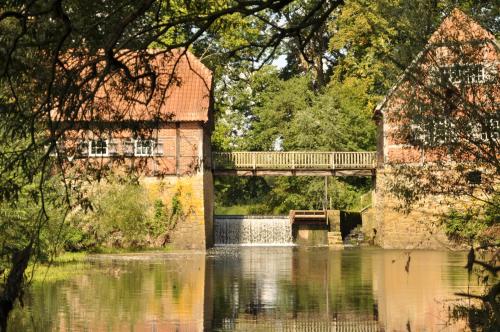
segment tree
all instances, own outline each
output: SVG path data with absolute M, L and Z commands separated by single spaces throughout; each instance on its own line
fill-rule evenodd
M 65 176 L 64 161 L 61 155 L 55 158 L 49 156 L 57 151 L 57 142 L 74 123 L 92 111 L 96 91 L 112 77 L 135 93 L 148 91 L 151 95 L 155 88 L 155 73 L 147 64 L 153 53 L 147 50 L 153 46 L 157 52 L 169 55 L 172 50 L 182 47 L 200 51 L 215 40 L 222 46 L 226 57 L 247 56 L 250 63 L 262 63 L 267 61 L 284 38 L 304 32 L 305 36 L 326 19 L 327 13 L 338 7 L 341 1 L 313 1 L 303 17 L 288 23 L 281 21 L 282 11 L 292 4 L 292 0 L 243 1 L 170 1 L 154 0 L 132 1 L 100 1 L 92 2 L 73 0 L 31 0 L 27 1 L 3 1 L 0 11 L 0 107 L 2 114 L 0 122 L 0 142 L 5 148 L 0 153 L 0 202 L 14 202 L 19 200 L 26 187 L 36 181 L 36 194 L 27 195 L 28 202 L 39 207 L 38 222 L 28 223 L 25 234 L 29 239 L 26 245 L 11 252 L 5 247 L 0 247 L 0 256 L 7 267 L 5 280 L 0 287 L 0 330 L 6 330 L 7 317 L 14 303 L 21 295 L 24 271 L 33 252 L 37 250 L 39 234 L 49 216 L 45 208 L 47 178 L 54 172 L 61 172 L 66 188 L 73 187 Z M 230 41 L 231 29 L 242 22 L 248 24 L 247 34 Z M 67 190 L 67 203 L 69 207 L 77 203 Z M 132 51 L 138 60 L 133 64 L 125 60 Z M 20 224 L 26 221 L 8 217 L 9 223 Z M 226 39 L 222 41 L 217 34 L 224 30 Z M 53 114 L 62 115 L 59 119 L 54 119 Z

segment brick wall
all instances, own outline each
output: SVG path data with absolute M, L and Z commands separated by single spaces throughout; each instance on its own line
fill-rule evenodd
M 365 216 L 363 223 L 365 233 L 379 245 L 385 248 L 441 248 L 451 245 L 440 225 L 440 219 L 450 206 L 460 206 L 464 200 L 451 197 L 431 197 L 413 207 L 412 213 L 406 214 L 399 211 L 400 202 L 390 193 L 387 183 L 391 176 L 391 167 L 402 165 L 422 166 L 440 161 L 449 165 L 455 162 L 472 161 L 473 157 L 459 149 L 451 154 L 445 143 L 440 146 L 439 138 L 431 142 L 432 130 L 422 125 L 424 118 L 435 125 L 440 117 L 447 117 L 453 114 L 455 120 L 464 115 L 470 107 L 469 102 L 485 109 L 497 110 L 495 106 L 500 100 L 500 95 L 497 83 L 491 85 L 491 80 L 463 81 L 458 85 L 453 79 L 446 84 L 439 83 L 444 79 L 440 75 L 442 69 L 453 68 L 455 72 L 458 64 L 481 65 L 484 69 L 483 76 L 496 75 L 500 72 L 499 52 L 495 44 L 495 37 L 456 8 L 442 23 L 407 71 L 402 79 L 376 108 L 375 117 L 378 127 L 377 137 L 378 167 L 373 211 Z M 460 99 L 454 100 L 454 94 L 447 94 L 451 82 L 460 92 Z M 424 147 L 417 148 L 419 141 L 427 141 Z M 412 135 L 415 142 L 406 141 Z
M 182 175 L 187 174 L 192 174 L 198 171 L 201 166 L 203 139 L 203 128 L 200 122 L 185 122 L 179 123 L 178 130 L 178 138 L 179 146 L 177 150 L 179 154 L 178 167 L 178 174 Z

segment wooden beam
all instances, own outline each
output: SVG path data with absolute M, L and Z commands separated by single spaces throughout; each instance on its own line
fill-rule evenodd
M 322 169 L 315 170 L 311 169 L 307 170 L 284 170 L 274 169 L 262 170 L 258 169 L 254 170 L 230 169 L 214 169 L 212 173 L 216 176 L 335 176 L 339 177 L 356 176 L 368 177 L 375 176 L 377 170 L 373 169 L 340 169 L 336 170 Z

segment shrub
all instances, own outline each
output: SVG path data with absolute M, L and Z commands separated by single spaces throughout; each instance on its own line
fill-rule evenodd
M 490 203 L 476 207 L 472 207 L 465 210 L 460 211 L 456 209 L 452 209 L 443 219 L 443 221 L 447 235 L 451 238 L 456 240 L 481 241 L 487 236 L 488 230 L 497 225 L 500 220 L 500 195 L 496 194 L 495 195 Z
M 65 249 L 69 251 L 96 250 L 100 247 L 134 248 L 153 247 L 163 246 L 168 242 L 170 233 L 180 219 L 184 217 L 180 197 L 180 192 L 176 193 L 170 202 L 165 202 L 158 198 L 154 199 L 149 197 L 145 188 L 135 181 L 123 182 L 116 181 L 99 186 L 90 197 L 91 202 L 89 210 L 81 208 L 72 213 L 69 224 L 64 231 Z
M 150 203 L 144 190 L 140 185 L 132 183 L 114 184 L 104 187 L 103 191 L 97 195 L 95 214 L 97 225 L 100 229 L 100 234 L 110 238 L 112 246 L 125 247 L 142 247 L 145 243 L 147 231 L 144 226 L 148 223 L 148 212 Z

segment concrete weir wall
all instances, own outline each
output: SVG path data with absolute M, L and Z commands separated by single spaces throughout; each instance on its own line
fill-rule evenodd
M 160 178 L 153 177 L 144 179 L 143 182 L 149 194 L 162 200 L 169 207 L 173 199 L 176 195 L 181 205 L 183 217 L 175 226 L 170 236 L 171 245 L 176 249 L 192 249 L 203 250 L 213 245 L 212 235 L 213 223 L 213 180 L 210 172 L 200 172 L 194 175 L 179 177 L 175 176 Z
M 324 225 L 295 225 L 293 228 L 293 236 L 294 240 L 297 245 L 306 246 L 323 246 L 328 245 L 328 229 L 326 224 Z

